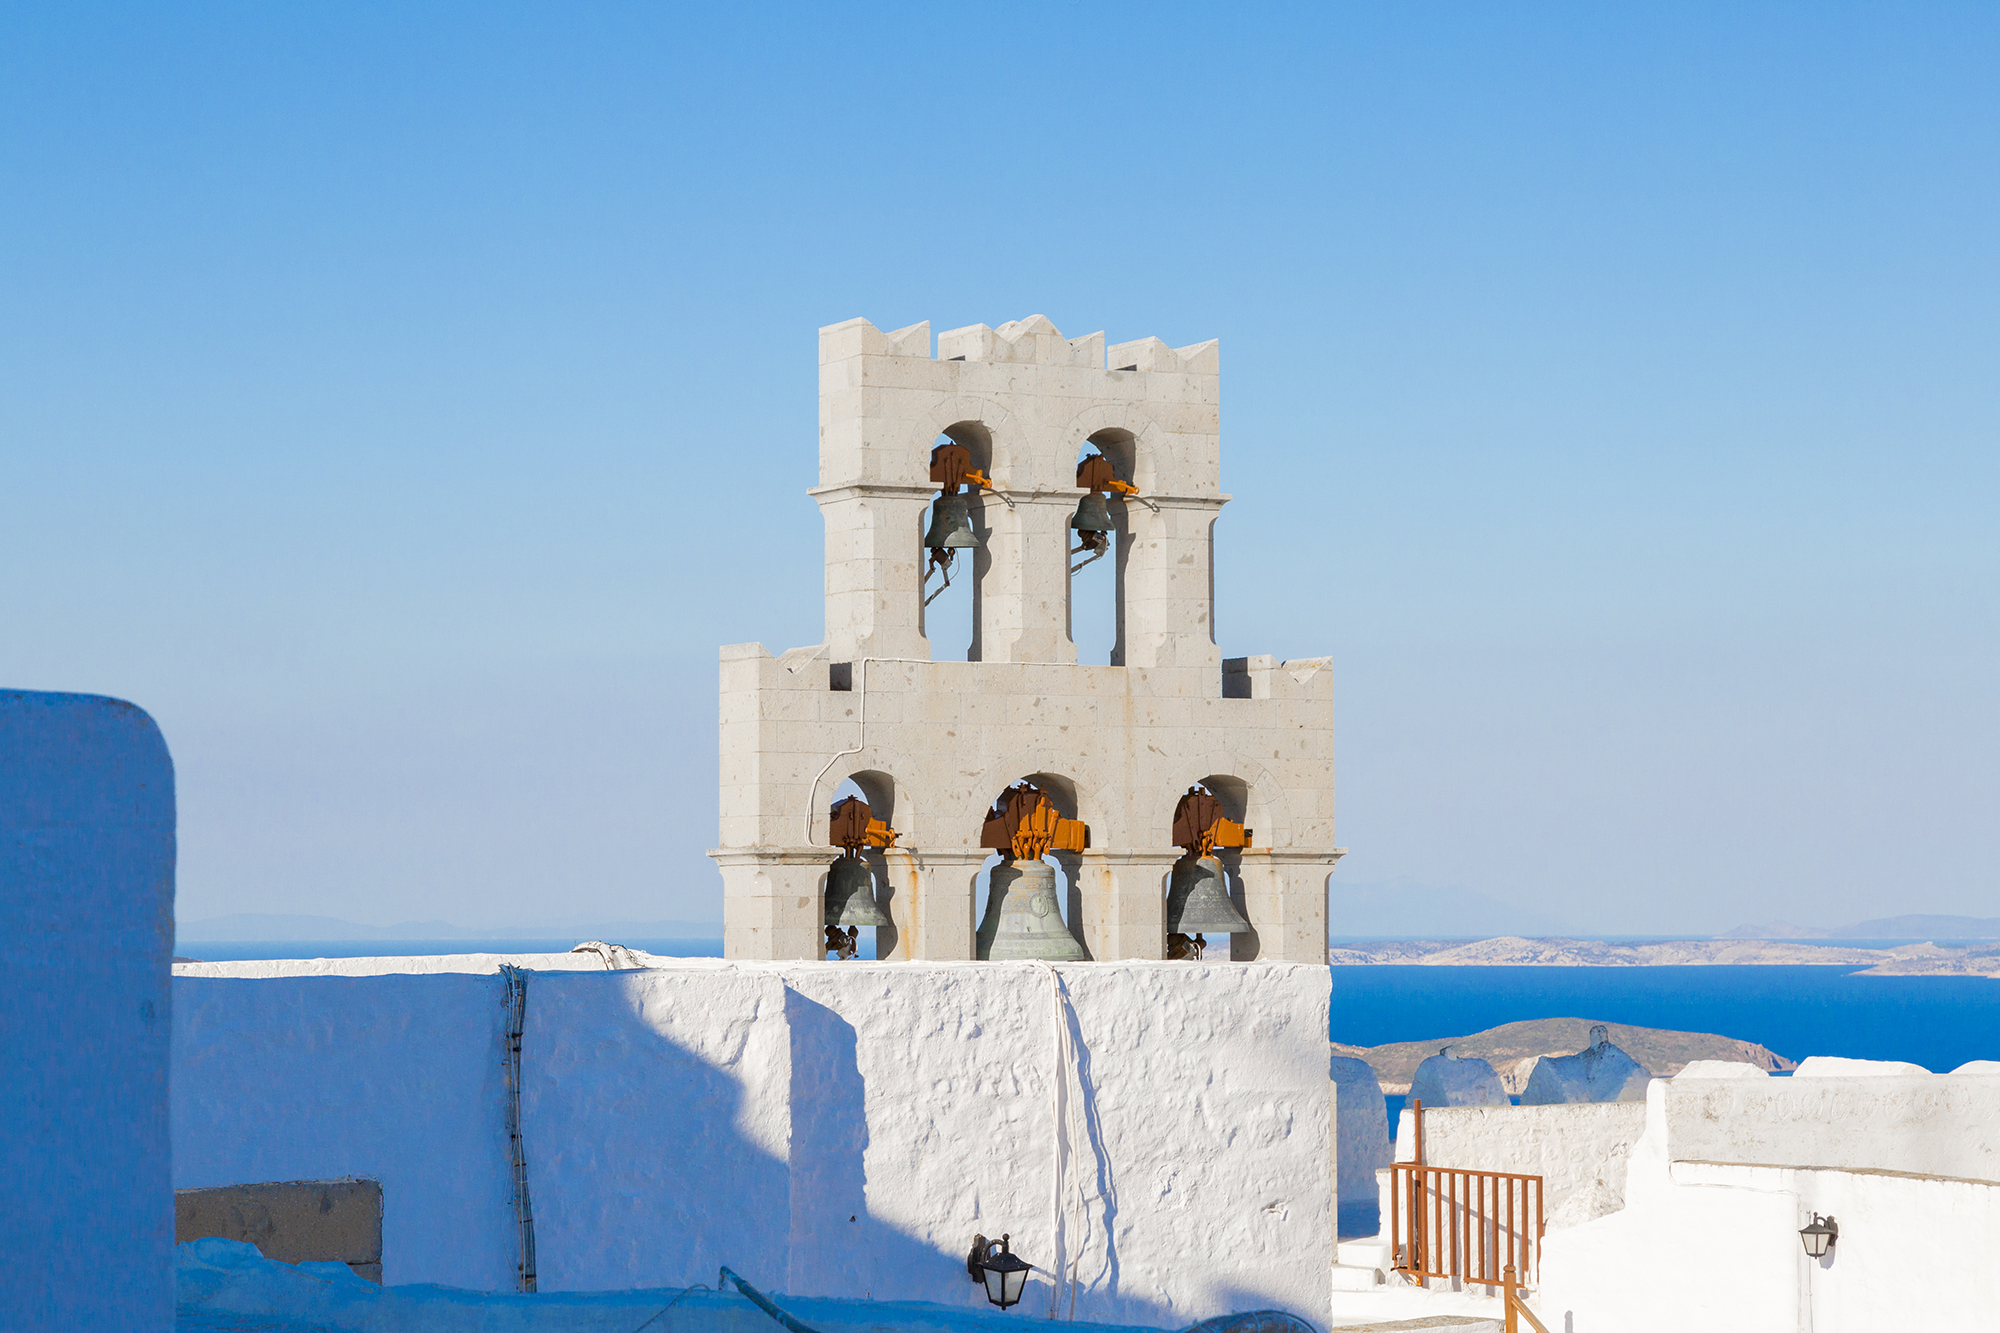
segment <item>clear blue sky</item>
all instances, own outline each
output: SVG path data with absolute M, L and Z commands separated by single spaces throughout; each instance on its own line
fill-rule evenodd
M 1046 314 L 1069 334 L 1223 341 L 1225 513 L 1217 535 L 1224 652 L 1337 658 L 1343 880 L 1459 884 L 1596 931 L 1710 930 L 1778 916 L 1822 925 L 1901 910 L 1999 914 L 2000 630 L 2000 9 L 1945 5 L 871 7 L 239 5 L 9 8 L 0 40 L 0 685 L 122 695 L 158 717 L 179 765 L 182 917 L 255 910 L 484 925 L 594 916 L 714 918 L 715 646 L 819 641 L 821 527 L 814 504 L 816 328 L 850 317 L 942 328 Z

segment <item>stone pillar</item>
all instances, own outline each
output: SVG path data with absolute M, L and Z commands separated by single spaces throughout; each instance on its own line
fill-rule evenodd
M 907 849 L 898 847 L 869 853 L 867 858 L 878 879 L 877 903 L 894 924 L 890 927 L 877 927 L 877 957 L 885 961 L 908 961 L 917 956 L 912 952 L 921 915 L 922 877 L 915 855 Z
M 836 662 L 866 656 L 928 659 L 932 654 L 921 628 L 921 589 L 923 521 L 935 487 L 869 482 L 820 487 L 809 492 L 821 505 L 826 532 L 825 590 L 827 659 Z
M 1220 672 L 1220 650 L 1214 641 L 1211 527 L 1225 498 L 1201 499 L 1168 496 L 1152 498 L 1152 505 L 1134 499 L 1124 506 L 1131 534 L 1129 554 L 1123 556 L 1124 665 L 1131 667 L 1205 667 Z
M 1181 854 L 1177 848 L 1159 849 L 1095 849 L 1081 854 L 1083 942 L 1095 961 L 1112 961 L 1133 959 L 1156 960 L 1165 958 L 1165 899 L 1171 867 Z
M 1279 961 L 1325 963 L 1327 955 L 1326 880 L 1334 864 L 1344 852 L 1340 849 L 1252 848 L 1239 853 L 1230 867 L 1240 879 L 1242 897 L 1239 906 L 1253 925 L 1253 933 L 1232 935 L 1231 958 L 1237 961 Z
M 913 852 L 917 879 L 914 943 L 906 941 L 905 957 L 939 961 L 961 961 L 974 959 L 975 882 L 990 853 L 983 849 L 926 849 Z
M 1003 500 L 994 494 L 983 498 L 986 519 L 992 531 L 989 540 L 990 564 L 982 585 L 980 660 L 990 662 L 1075 663 L 1076 650 L 1068 635 L 1068 523 L 1076 503 L 1061 496 L 1024 494 Z
M 708 854 L 719 864 L 724 884 L 724 957 L 745 960 L 824 959 L 824 887 L 828 869 L 838 850 L 829 847 L 795 846 L 711 850 Z

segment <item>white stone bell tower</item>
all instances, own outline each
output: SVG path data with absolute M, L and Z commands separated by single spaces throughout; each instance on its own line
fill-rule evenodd
M 1327 660 L 1222 659 L 1214 639 L 1213 526 L 1228 497 L 1219 488 L 1219 346 L 1213 341 L 1175 350 L 1152 338 L 1105 348 L 1102 334 L 1066 340 L 1045 317 L 943 332 L 933 357 L 928 323 L 885 334 L 860 318 L 820 330 L 820 504 L 826 525 L 826 642 L 773 657 L 761 644 L 722 649 L 720 863 L 725 883 L 725 955 L 734 958 L 821 958 L 822 893 L 829 863 L 828 802 L 849 778 L 898 835 L 896 846 L 873 853 L 880 906 L 895 925 L 877 932 L 883 958 L 972 959 L 974 882 L 989 853 L 978 845 L 987 808 L 1011 783 L 1028 778 L 1092 831 L 1085 851 L 1054 853 L 1070 880 L 1069 925 L 1092 959 L 1164 958 L 1167 877 L 1181 853 L 1168 836 L 1179 795 L 1201 782 L 1254 834 L 1251 847 L 1230 854 L 1232 887 L 1254 931 L 1230 937 L 1232 958 L 1324 962 L 1326 955 L 1325 879 L 1334 862 L 1332 680 Z M 925 515 L 940 487 L 929 479 L 932 448 L 944 437 L 965 447 L 991 487 L 971 490 L 972 525 L 982 544 L 955 577 L 974 581 L 971 661 L 935 660 L 925 624 Z M 1068 627 L 1077 460 L 1087 445 L 1104 455 L 1130 491 L 1109 498 L 1116 530 L 1105 571 L 1116 580 L 1117 638 L 1111 665 L 1079 665 Z

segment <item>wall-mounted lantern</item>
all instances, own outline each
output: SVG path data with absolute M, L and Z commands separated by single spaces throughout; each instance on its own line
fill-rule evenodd
M 1837 1240 L 1838 1232 L 1837 1224 L 1831 1216 L 1823 1217 L 1815 1212 L 1812 1223 L 1799 1232 L 1806 1254 L 1813 1259 L 1823 1258 L 1831 1249 Z
M 1011 1251 L 1010 1236 L 1004 1232 L 1000 1241 L 990 1241 L 982 1235 L 976 1235 L 968 1258 L 967 1267 L 972 1280 L 983 1285 L 990 1303 L 1004 1309 L 1017 1304 L 1021 1298 L 1027 1275 L 1033 1267 Z

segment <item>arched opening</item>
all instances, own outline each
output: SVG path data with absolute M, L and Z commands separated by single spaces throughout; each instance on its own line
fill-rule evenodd
M 1117 482 L 1131 487 L 1136 457 L 1136 439 L 1128 430 L 1109 428 L 1094 433 L 1080 446 L 1077 459 L 1078 510 L 1069 523 L 1068 636 L 1076 648 L 1079 664 L 1124 664 L 1125 574 L 1131 543 L 1128 503 L 1124 493 L 1112 486 L 1091 487 L 1090 459 L 1102 458 Z M 1086 521 L 1109 524 L 1101 533 L 1085 526 Z
M 948 426 L 932 446 L 932 479 L 940 489 L 919 519 L 920 629 L 930 644 L 932 660 L 980 660 L 982 653 L 983 580 L 992 560 L 988 545 L 992 534 L 981 481 L 992 477 L 992 434 L 981 422 L 965 421 Z M 961 451 L 953 464 L 944 453 L 949 445 Z M 948 536 L 956 529 L 962 530 L 962 537 Z M 969 540 L 967 545 L 941 544 Z
M 879 959 L 893 941 L 894 925 L 889 925 L 888 902 L 892 892 L 879 836 L 868 835 L 879 824 L 886 833 L 894 806 L 894 782 L 885 774 L 864 771 L 841 782 L 828 805 L 828 841 L 841 850 L 830 859 L 822 890 L 824 946 L 821 957 Z
M 1248 784 L 1229 775 L 1212 775 L 1195 784 L 1176 800 L 1170 839 L 1184 851 L 1170 875 L 1166 909 L 1168 959 L 1215 961 L 1219 958 L 1255 958 L 1255 931 L 1248 915 L 1241 872 L 1241 854 L 1254 841 L 1254 829 L 1247 828 Z
M 1078 858 L 1088 844 L 1088 828 L 1074 818 L 1074 788 L 1065 779 L 1038 773 L 1009 786 L 993 803 L 982 826 L 981 844 L 993 852 L 976 880 L 975 957 L 981 960 L 1081 961 L 1089 957 L 1080 935 L 1081 906 L 1076 885 Z

